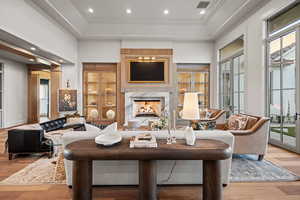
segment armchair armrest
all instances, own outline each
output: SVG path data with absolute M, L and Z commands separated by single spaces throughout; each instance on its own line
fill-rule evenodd
M 225 111 L 223 110 L 220 111 L 211 119 L 216 120 L 217 119 L 225 113 Z
M 230 130 L 230 132 L 234 135 L 250 135 L 256 133 L 263 125 L 269 121 L 269 118 L 264 117 L 260 119 L 254 126 L 249 129 L 245 130 Z

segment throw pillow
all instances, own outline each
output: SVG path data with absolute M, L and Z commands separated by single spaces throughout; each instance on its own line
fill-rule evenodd
M 240 116 L 236 119 L 238 123 L 238 129 L 236 130 L 245 130 L 247 125 L 248 119 L 248 117 L 246 116 Z
M 248 122 L 246 128 L 246 129 L 250 129 L 257 123 L 258 119 L 258 118 L 250 116 L 248 116 Z
M 237 120 L 238 116 L 239 115 L 231 115 L 228 120 L 228 129 L 231 130 L 237 130 L 239 128 L 239 124 Z
M 213 113 L 208 111 L 206 113 L 206 117 L 207 119 L 211 118 Z

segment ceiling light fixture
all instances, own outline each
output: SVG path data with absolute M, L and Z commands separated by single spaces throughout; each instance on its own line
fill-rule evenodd
M 133 13 L 132 12 L 132 10 L 128 8 L 127 10 L 126 8 L 126 13 L 129 14 Z
M 59 61 L 60 63 L 64 63 L 64 60 L 60 59 Z
M 94 13 L 94 9 L 90 8 L 88 8 L 88 12 L 93 13 Z
M 34 62 L 36 60 L 33 59 L 29 59 L 29 61 Z
M 33 51 L 35 51 L 37 49 L 34 47 L 29 48 Z
M 206 12 L 205 8 L 204 10 L 203 8 L 199 13 L 200 15 L 204 15 Z
M 168 15 L 169 14 L 169 10 L 167 9 L 165 9 L 164 12 L 165 15 Z

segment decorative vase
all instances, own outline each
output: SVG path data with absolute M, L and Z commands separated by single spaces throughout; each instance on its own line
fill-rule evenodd
M 192 127 L 187 127 L 185 130 L 185 134 L 186 144 L 191 146 L 195 144 L 196 138 L 195 132 L 194 132 Z
M 106 113 L 106 117 L 111 120 L 115 118 L 115 112 L 112 110 L 108 110 Z

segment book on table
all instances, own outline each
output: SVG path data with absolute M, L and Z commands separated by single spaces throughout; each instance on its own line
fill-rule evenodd
M 157 142 L 155 136 L 151 134 L 143 134 L 141 135 L 135 136 L 131 138 L 130 143 L 130 148 L 157 148 Z

